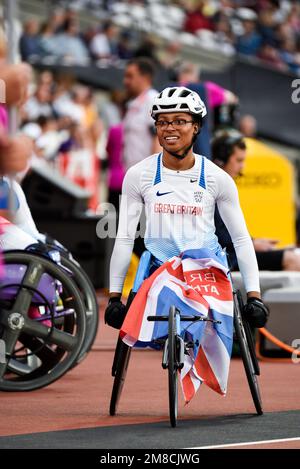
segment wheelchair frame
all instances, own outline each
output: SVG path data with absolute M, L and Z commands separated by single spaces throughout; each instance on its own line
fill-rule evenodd
M 86 309 L 77 285 L 68 272 L 51 260 L 39 254 L 15 250 L 17 251 L 6 251 L 3 255 L 5 264 L 24 265 L 26 270 L 21 283 L 16 285 L 17 292 L 13 300 L 6 301 L 1 305 L 0 324 L 2 331 L 0 337 L 4 340 L 6 348 L 6 358 L 5 363 L 0 363 L 0 391 L 29 391 L 46 386 L 57 380 L 75 364 L 82 349 L 86 330 Z M 34 295 L 41 296 L 41 303 L 50 306 L 46 299 L 38 290 L 40 281 L 44 273 L 61 282 L 62 294 L 61 299 L 63 310 L 62 314 L 57 313 L 50 309 L 51 327 L 41 321 L 30 318 L 28 312 L 33 300 Z M 40 366 L 31 368 L 22 362 L 15 349 L 17 342 L 23 343 L 23 348 L 31 350 L 29 356 L 34 357 L 41 362 Z M 12 372 L 18 376 L 10 377 Z M 8 288 L 7 284 L 4 288 Z
M 168 317 L 148 317 L 148 320 L 168 320 L 168 336 L 164 343 L 163 354 L 162 367 L 168 370 L 169 394 L 169 412 L 171 427 L 177 426 L 178 404 L 178 371 L 183 365 L 183 354 L 186 346 L 179 334 L 180 328 L 180 320 L 203 320 L 203 318 L 180 316 L 180 311 L 171 305 Z M 233 316 L 235 336 L 238 342 L 248 383 L 256 411 L 259 416 L 263 414 L 261 395 L 257 378 L 260 374 L 259 366 L 255 352 L 255 348 L 252 333 L 249 324 L 242 316 L 243 306 L 242 296 L 239 291 L 233 290 L 234 312 Z M 112 375 L 114 379 L 109 411 L 112 416 L 116 414 L 117 408 L 125 381 L 131 353 L 132 347 L 127 345 L 118 337 L 112 368 Z M 151 255 L 147 250 L 142 255 L 133 288 L 128 298 L 126 309 L 128 310 L 131 303 L 139 287 L 144 279 L 148 277 Z

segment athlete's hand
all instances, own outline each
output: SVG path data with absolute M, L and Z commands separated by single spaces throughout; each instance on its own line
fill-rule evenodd
M 251 297 L 247 299 L 247 303 L 244 307 L 243 314 L 244 318 L 248 321 L 251 326 L 258 328 L 264 327 L 267 321 L 269 314 L 269 310 L 267 306 L 263 302 L 260 298 Z
M 120 329 L 122 325 L 126 315 L 126 306 L 119 300 L 121 299 L 117 297 L 113 297 L 109 299 L 108 305 L 105 311 L 105 323 L 106 323 L 112 327 L 118 329 Z

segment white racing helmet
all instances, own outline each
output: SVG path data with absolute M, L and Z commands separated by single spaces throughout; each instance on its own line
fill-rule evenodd
M 163 90 L 159 95 L 154 98 L 154 100 L 151 111 L 151 115 L 155 120 L 157 115 L 162 113 L 181 112 L 186 112 L 198 116 L 202 119 L 206 116 L 207 112 L 206 106 L 197 93 L 185 87 L 168 87 Z

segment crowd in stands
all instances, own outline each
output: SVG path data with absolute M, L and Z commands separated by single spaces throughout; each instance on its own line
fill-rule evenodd
M 300 74 L 300 3 L 294 0 L 207 0 L 149 1 L 130 0 L 125 1 L 83 0 L 71 2 L 55 2 L 57 7 L 47 21 L 42 24 L 32 18 L 25 22 L 20 44 L 22 60 L 37 60 L 41 58 L 84 64 L 99 60 L 112 62 L 129 59 L 136 55 L 157 56 L 154 35 L 162 36 L 178 54 L 181 46 L 180 39 L 186 40 L 186 36 L 194 36 L 195 42 L 189 40 L 191 45 L 217 50 L 230 55 L 236 53 L 258 58 L 280 70 Z M 91 13 L 98 13 L 99 25 L 86 28 L 79 28 L 78 13 L 79 8 L 88 8 Z M 138 26 L 145 31 L 143 35 L 137 33 Z M 67 4 L 73 8 L 61 8 Z
M 53 76 L 51 71 L 43 71 L 37 76 L 35 81 L 31 83 L 31 92 L 27 100 L 19 110 L 19 114 L 21 131 L 32 140 L 34 150 L 31 158 L 30 165 L 54 168 L 74 182 L 82 186 L 95 195 L 89 207 L 95 210 L 97 205 L 97 189 L 99 182 L 99 164 L 101 139 L 103 135 L 103 123 L 100 117 L 98 106 L 92 89 L 77 82 L 72 77 L 64 75 Z

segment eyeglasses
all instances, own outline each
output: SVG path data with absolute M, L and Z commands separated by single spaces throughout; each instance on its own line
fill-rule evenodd
M 169 125 L 173 125 L 171 126 L 175 129 L 179 129 L 183 127 L 187 124 L 190 123 L 194 123 L 194 121 L 192 120 L 188 121 L 184 119 L 176 119 L 171 121 L 163 120 L 160 119 L 155 122 L 155 126 L 160 128 L 163 129 L 167 129 Z

